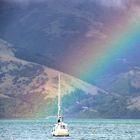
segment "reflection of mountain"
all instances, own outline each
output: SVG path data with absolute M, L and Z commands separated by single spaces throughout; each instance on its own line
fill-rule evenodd
M 52 69 L 50 69 L 44 66 L 22 60 L 15 57 L 13 52 L 8 43 L 1 40 L 0 41 L 0 95 L 0 117 L 16 117 L 35 116 L 39 115 L 40 111 L 44 112 L 42 111 L 44 110 L 41 110 L 46 108 L 46 114 L 48 106 L 47 105 L 50 100 L 56 97 L 57 93 L 57 77 L 59 72 Z M 96 87 L 81 81 L 77 79 L 62 73 L 61 76 L 61 85 L 63 90 L 62 91 L 63 95 L 68 95 L 72 93 L 77 93 L 78 95 L 77 91 L 79 90 L 84 94 L 88 94 L 95 95 L 99 93 L 100 92 L 105 93 Z M 45 114 L 45 109 L 44 111 Z

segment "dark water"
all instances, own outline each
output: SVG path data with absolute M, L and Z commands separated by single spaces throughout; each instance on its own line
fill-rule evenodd
M 0 123 L 0 140 L 62 140 L 90 140 L 140 140 L 140 120 L 67 120 L 65 121 L 69 124 L 70 136 L 71 137 L 58 138 L 52 137 L 51 134 L 51 130 L 53 125 L 53 121 L 45 120 L 1 120 Z

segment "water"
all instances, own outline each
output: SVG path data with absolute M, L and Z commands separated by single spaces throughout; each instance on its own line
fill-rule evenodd
M 0 120 L 0 140 L 140 140 L 140 120 L 67 120 L 65 121 L 69 124 L 70 136 L 71 137 L 58 138 L 52 137 L 51 134 L 52 127 L 53 125 L 53 121 L 45 120 Z

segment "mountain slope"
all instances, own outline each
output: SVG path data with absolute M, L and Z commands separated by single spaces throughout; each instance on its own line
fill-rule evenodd
M 112 100 L 112 103 L 108 103 L 108 107 L 106 107 L 110 110 L 114 110 L 117 116 L 118 116 L 117 114 L 119 111 L 120 113 L 120 118 L 140 118 L 140 68 L 138 67 L 133 67 L 135 68 L 131 68 L 131 70 L 127 72 L 116 75 L 109 75 L 104 78 L 101 80 L 100 80 L 98 84 L 99 84 L 101 88 L 105 89 L 106 91 L 110 93 L 110 98 L 114 97 L 114 100 Z M 109 107 L 111 104 L 112 108 L 112 109 Z M 116 108 L 117 105 L 120 109 Z M 113 105 L 117 104 L 116 105 L 116 106 Z M 117 113 L 116 112 L 117 109 Z
M 58 84 L 58 80 L 57 78 L 59 73 L 61 73 L 61 80 L 62 96 L 68 95 L 72 93 L 77 93 L 78 95 L 78 90 L 82 91 L 83 94 L 90 94 L 91 96 L 96 95 L 100 93 L 105 93 L 104 91 L 96 87 L 70 76 L 55 70 L 46 67 L 38 64 L 25 61 L 19 59 L 14 56 L 14 52 L 7 42 L 0 40 L 0 95 L 0 117 L 30 117 L 41 116 L 45 114 L 43 113 L 47 113 L 44 115 L 50 115 L 48 110 L 46 110 L 50 107 L 49 104 L 56 98 L 57 94 Z M 53 107 L 56 108 L 56 106 Z
M 139 100 L 140 96 L 140 71 L 137 67 L 126 73 L 124 73 L 114 76 L 109 76 L 101 80 L 100 86 L 108 92 L 84 82 L 71 76 L 55 70 L 49 68 L 45 66 L 30 62 L 22 60 L 16 57 L 15 56 L 15 49 L 8 43 L 6 41 L 0 40 L 0 118 L 12 118 L 19 117 L 17 118 L 30 117 L 44 117 L 57 114 L 57 100 L 58 78 L 58 74 L 61 73 L 61 90 L 62 100 L 63 112 L 67 117 L 90 118 L 140 118 L 140 105 Z

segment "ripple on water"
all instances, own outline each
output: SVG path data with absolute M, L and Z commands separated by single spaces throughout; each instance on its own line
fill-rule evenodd
M 49 122 L 48 120 L 1 120 L 0 123 L 0 140 L 64 140 L 62 139 L 71 140 L 140 140 L 140 120 L 78 120 L 74 119 L 76 120 L 67 120 L 67 121 L 69 125 L 70 133 L 70 137 L 58 138 L 52 137 L 51 135 L 51 131 L 53 124 L 53 122 Z

